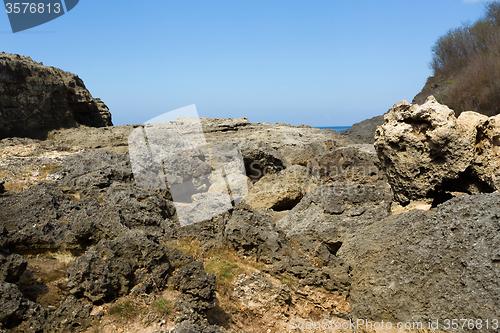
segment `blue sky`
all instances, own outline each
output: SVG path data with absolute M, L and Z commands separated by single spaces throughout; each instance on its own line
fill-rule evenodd
M 431 47 L 439 36 L 467 21 L 474 21 L 483 15 L 484 2 L 468 0 L 425 0 L 413 1 L 369 0 L 347 1 L 322 0 L 159 0 L 145 1 L 82 0 L 74 9 L 58 19 L 24 32 L 12 34 L 6 12 L 0 18 L 1 51 L 26 55 L 39 62 L 78 74 L 94 97 L 101 97 L 110 109 L 115 125 L 142 123 L 165 112 L 195 103 L 200 117 L 247 117 L 254 122 L 285 122 L 293 125 L 330 126 L 348 125 L 385 112 L 395 103 L 405 99 L 410 101 L 420 91 L 430 73 Z

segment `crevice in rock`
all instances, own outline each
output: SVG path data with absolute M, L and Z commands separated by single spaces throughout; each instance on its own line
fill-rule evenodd
M 461 192 L 469 194 L 486 193 L 492 193 L 495 189 L 493 188 L 487 183 L 477 178 L 469 167 L 455 179 L 445 179 L 442 183 L 429 193 L 428 197 L 435 199 L 432 204 L 433 208 L 442 203 L 446 202 L 454 197 L 450 192 Z
M 324 244 L 328 250 L 332 255 L 336 256 L 338 251 L 339 251 L 343 243 L 341 242 L 335 242 L 331 243 L 324 243 Z
M 289 198 L 286 198 L 286 199 L 279 202 L 274 206 L 271 208 L 275 211 L 279 212 L 284 211 L 291 210 L 300 202 L 303 197 L 302 195 L 293 199 Z

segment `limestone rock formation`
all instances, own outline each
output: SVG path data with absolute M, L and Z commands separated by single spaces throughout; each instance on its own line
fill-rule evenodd
M 500 127 L 498 127 L 499 117 L 488 117 L 472 112 L 464 112 L 456 119 L 453 110 L 436 102 L 435 97 L 430 97 L 423 105 L 410 104 L 405 101 L 396 104 L 385 116 L 385 123 L 377 129 L 375 147 L 391 186 L 396 200 L 404 204 L 412 200 L 428 197 L 435 197 L 444 192 L 460 191 L 470 193 L 489 192 L 500 188 L 500 158 L 499 142 Z
M 304 195 L 314 190 L 319 185 L 319 178 L 314 176 L 310 175 L 307 168 L 302 166 L 293 166 L 275 174 L 269 174 L 263 177 L 250 188 L 246 200 L 249 205 L 256 208 L 271 208 L 277 211 L 291 209 L 302 199 Z
M 365 229 L 359 230 L 349 242 L 345 242 L 337 254 L 352 267 L 351 295 L 352 317 L 377 321 L 408 322 L 423 321 L 440 319 L 440 325 L 445 318 L 497 318 L 500 314 L 500 291 L 498 287 L 500 280 L 500 252 L 498 247 L 500 222 L 500 193 L 468 195 L 452 199 L 437 207 L 436 211 L 428 212 L 416 210 L 377 221 Z M 484 332 L 494 331 L 491 326 L 488 331 L 485 326 L 480 330 Z
M 376 164 L 379 160 L 371 153 L 366 153 L 353 146 L 341 148 L 318 156 L 310 160 L 307 166 L 310 175 L 319 178 L 325 182 L 338 182 L 349 181 L 363 184 L 376 182 L 383 179 L 384 175 Z
M 0 138 L 16 136 L 24 136 L 29 137 L 46 135 L 47 131 L 59 128 L 65 128 L 83 125 L 94 127 L 112 126 L 111 115 L 107 107 L 100 99 L 94 99 L 86 88 L 82 80 L 74 74 L 52 67 L 48 67 L 34 61 L 30 57 L 1 53 L 0 58 Z
M 96 246 L 91 248 L 83 255 L 78 258 L 68 270 L 68 287 L 71 294 L 79 298 L 84 297 L 95 303 L 99 301 L 109 301 L 121 296 L 127 295 L 133 288 L 138 286 L 144 291 L 153 288 L 161 288 L 166 285 L 166 280 L 170 272 L 171 262 L 169 255 L 170 249 L 149 239 L 142 232 L 131 232 L 124 236 L 118 237 L 111 241 L 102 241 Z
M 267 174 L 273 174 L 285 169 L 290 166 L 290 162 L 279 152 L 271 147 L 267 143 L 260 141 L 257 142 L 243 141 L 239 143 L 247 175 L 253 182 L 258 180 Z
M 339 182 L 327 184 L 317 188 L 305 196 L 298 205 L 293 208 L 288 215 L 277 223 L 278 228 L 282 229 L 288 237 L 307 237 L 326 244 L 335 253 L 344 241 L 346 235 L 353 234 L 380 219 L 387 217 L 389 213 L 392 196 L 389 186 L 383 181 L 371 184 L 359 184 L 351 182 Z
M 235 249 L 240 251 L 245 254 L 256 255 L 260 257 L 266 256 L 271 257 L 276 254 L 282 249 L 284 240 L 282 235 L 276 229 L 275 224 L 269 215 L 254 211 L 245 204 L 240 204 L 227 222 L 223 231 L 225 240 Z
M 333 150 L 339 147 L 343 147 L 353 143 L 348 137 L 341 135 L 336 131 L 327 129 L 323 130 L 306 126 L 292 126 L 287 124 L 281 123 L 272 124 L 268 123 L 251 123 L 245 118 L 234 119 L 206 118 L 202 118 L 203 129 L 208 142 L 228 141 L 237 142 L 245 141 L 256 142 L 263 142 L 272 148 L 276 150 L 283 156 L 293 165 L 301 165 L 305 166 L 309 160 L 319 154 Z

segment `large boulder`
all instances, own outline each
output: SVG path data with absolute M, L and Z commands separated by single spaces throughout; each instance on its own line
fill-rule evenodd
M 292 209 L 289 214 L 277 223 L 277 227 L 283 230 L 289 238 L 308 237 L 326 244 L 334 253 L 340 247 L 346 235 L 354 233 L 378 220 L 388 216 L 392 199 L 392 195 L 388 184 L 383 181 L 371 184 L 359 184 L 351 182 L 340 182 L 323 185 L 306 195 L 297 206 Z
M 111 115 L 108 109 L 101 100 L 93 98 L 79 77 L 71 73 L 52 67 L 48 67 L 34 61 L 30 57 L 1 53 L 0 58 L 0 138 L 15 136 L 43 136 L 51 129 L 74 127 L 81 125 L 95 127 L 112 126 Z
M 385 123 L 377 129 L 375 146 L 394 193 L 395 199 L 404 204 L 417 199 L 436 196 L 440 193 L 458 191 L 471 193 L 490 192 L 500 187 L 500 164 L 499 117 L 488 117 L 472 112 L 463 112 L 457 119 L 452 109 L 440 104 L 431 96 L 423 105 L 411 104 L 405 101 L 396 104 L 385 116 Z
M 359 230 L 353 238 L 343 244 L 338 253 L 352 268 L 351 293 L 351 306 L 353 318 L 369 319 L 374 321 L 411 322 L 425 322 L 439 320 L 441 329 L 444 319 L 488 319 L 500 317 L 500 264 L 499 236 L 500 222 L 500 193 L 458 197 L 438 206 L 436 210 L 427 212 L 416 210 L 377 221 L 363 230 Z M 481 331 L 494 331 L 487 330 L 484 325 Z
M 167 278 L 171 272 L 172 257 L 181 257 L 185 261 L 191 261 L 190 256 L 184 256 L 171 249 L 148 238 L 143 232 L 131 232 L 124 236 L 118 237 L 111 241 L 102 241 L 96 246 L 91 248 L 83 255 L 76 259 L 68 271 L 68 287 L 71 294 L 79 298 L 84 297 L 94 302 L 110 301 L 118 297 L 127 295 L 135 286 L 144 292 L 156 288 L 162 289 L 166 284 Z
M 141 188 L 132 183 L 132 172 L 128 156 L 100 150 L 60 156 L 56 159 L 37 158 L 9 160 L 5 168 L 11 174 L 20 174 L 27 162 L 30 168 L 40 168 L 36 173 L 49 172 L 51 182 L 40 182 L 19 193 L 13 193 L 0 197 L 0 230 L 5 227 L 5 237 L 0 237 L 0 245 L 11 251 L 38 251 L 57 250 L 84 251 L 104 239 L 112 239 L 125 234 L 131 229 L 142 229 L 157 235 L 162 235 L 169 218 L 174 218 L 175 210 L 173 203 L 165 198 L 168 194 Z
M 246 255 L 252 255 L 260 257 L 271 257 L 278 253 L 283 247 L 284 237 L 276 229 L 275 223 L 270 216 L 252 209 L 247 204 L 240 204 L 232 213 L 232 215 L 226 224 L 223 233 L 226 242 L 232 247 Z

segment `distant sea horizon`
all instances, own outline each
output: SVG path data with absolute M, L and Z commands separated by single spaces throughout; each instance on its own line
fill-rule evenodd
M 332 129 L 337 131 L 338 132 L 346 130 L 350 128 L 352 126 L 330 126 L 326 127 L 316 127 L 314 128 L 325 129 Z

